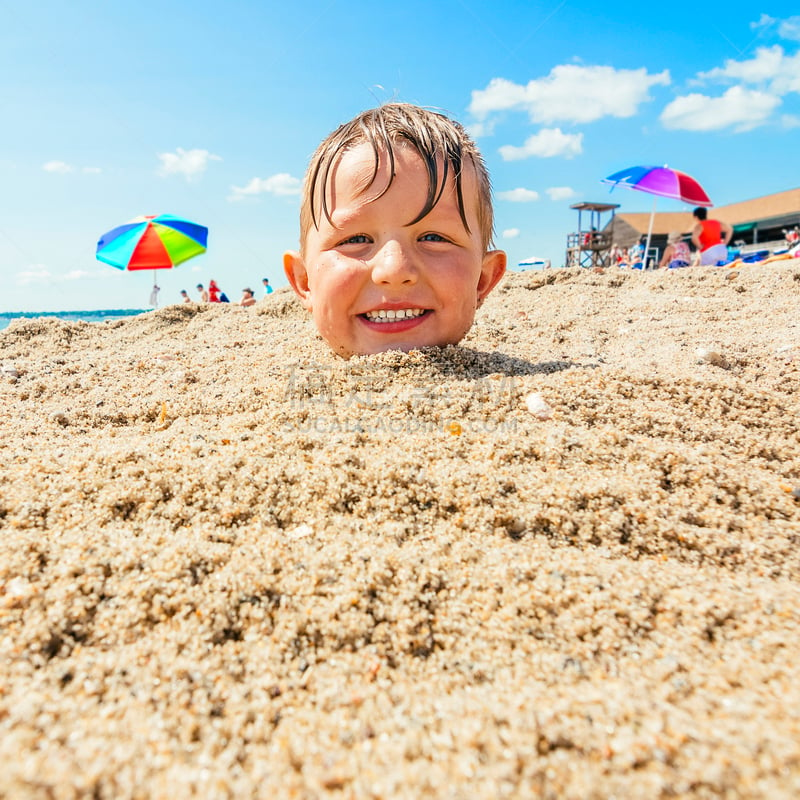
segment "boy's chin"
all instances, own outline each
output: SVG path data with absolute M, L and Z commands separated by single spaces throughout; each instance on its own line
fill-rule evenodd
M 376 355 L 385 352 L 408 352 L 432 345 L 426 345 L 414 343 L 396 343 L 381 345 L 358 347 L 353 349 L 342 346 L 337 346 L 333 343 L 327 342 L 334 352 L 341 357 L 347 360 L 355 356 L 370 355 Z
M 460 343 L 466 333 L 446 341 L 429 342 L 421 340 L 397 341 L 389 343 L 377 343 L 351 347 L 339 346 L 332 342 L 328 341 L 329 346 L 338 355 L 345 359 L 349 359 L 354 356 L 361 355 L 375 355 L 386 352 L 408 352 L 433 347 L 443 347 Z

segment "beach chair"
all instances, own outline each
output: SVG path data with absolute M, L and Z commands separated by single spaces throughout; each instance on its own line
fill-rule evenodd
M 749 253 L 745 254 L 741 259 L 743 263 L 753 263 L 762 261 L 769 257 L 771 251 L 767 250 L 759 250 Z

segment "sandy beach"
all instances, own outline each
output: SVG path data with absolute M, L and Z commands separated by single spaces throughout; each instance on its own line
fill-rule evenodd
M 17 319 L 0 336 L 0 798 L 461 798 L 798 797 L 800 779 L 800 259 L 761 266 L 634 273 L 555 270 L 510 274 L 487 302 L 460 347 L 342 359 L 330 353 L 289 291 L 280 289 L 251 308 L 185 304 L 106 324 Z

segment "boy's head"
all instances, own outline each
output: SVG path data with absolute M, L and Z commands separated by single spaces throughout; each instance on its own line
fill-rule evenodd
M 698 207 L 693 210 L 693 216 L 700 221 L 703 221 L 707 219 L 707 209 L 704 207 Z
M 457 343 L 472 325 L 476 309 L 505 272 L 505 253 L 490 250 L 493 222 L 489 177 L 478 149 L 460 125 L 441 114 L 407 104 L 392 104 L 366 111 L 327 136 L 311 159 L 303 187 L 300 252 L 285 253 L 284 264 L 289 281 L 313 317 L 322 336 L 341 355 Z

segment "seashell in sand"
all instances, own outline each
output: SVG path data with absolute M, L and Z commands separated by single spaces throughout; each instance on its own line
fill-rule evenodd
M 550 419 L 554 413 L 552 408 L 539 393 L 532 393 L 527 395 L 524 401 L 526 407 L 530 413 L 534 415 L 537 419 L 544 420 Z
M 729 366 L 727 359 L 720 353 L 712 349 L 705 347 L 698 347 L 695 351 L 696 356 L 700 362 L 705 363 L 724 368 Z

